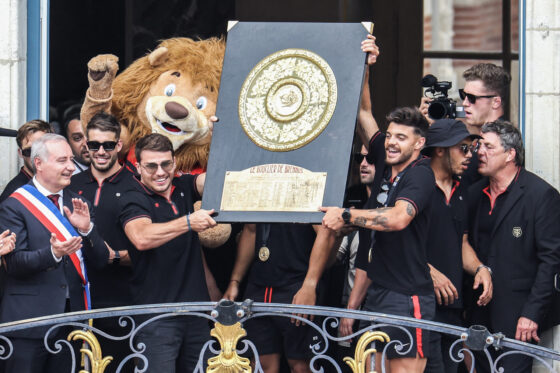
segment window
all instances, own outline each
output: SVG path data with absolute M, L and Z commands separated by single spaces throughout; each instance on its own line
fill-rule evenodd
M 424 0 L 424 11 L 423 64 L 423 75 L 432 74 L 441 80 L 451 81 L 452 85 L 449 96 L 454 99 L 458 99 L 458 88 L 463 87 L 465 83 L 462 77 L 463 71 L 475 64 L 481 62 L 490 62 L 503 67 L 511 74 L 512 78 L 509 101 L 506 105 L 506 114 L 512 122 L 517 123 L 519 108 L 518 102 L 519 72 L 519 37 L 518 32 L 519 6 L 518 2 L 509 0 Z

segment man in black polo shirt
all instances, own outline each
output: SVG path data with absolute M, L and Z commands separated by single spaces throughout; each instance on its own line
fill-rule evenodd
M 360 305 L 367 290 L 366 310 L 426 319 L 433 319 L 435 311 L 435 298 L 426 258 L 426 245 L 430 214 L 430 204 L 434 190 L 434 176 L 429 164 L 429 159 L 421 156 L 420 152 L 425 144 L 428 122 L 418 110 L 413 108 L 400 108 L 393 111 L 387 118 L 389 124 L 385 138 L 387 195 L 382 208 L 370 210 L 346 209 L 335 207 L 321 207 L 321 211 L 326 213 L 323 219 L 323 225 L 332 230 L 338 230 L 345 224 L 349 223 L 375 231 L 375 236 L 366 256 L 358 254 L 357 268 L 367 271 L 367 279 L 358 279 L 366 273 L 362 271 L 356 273 L 355 285 L 350 297 L 348 308 L 355 309 Z M 387 331 L 392 340 L 398 340 L 411 345 L 400 355 L 393 347 L 388 350 L 389 365 L 392 372 L 423 372 L 426 362 L 428 340 L 427 331 L 411 329 L 412 341 L 404 331 L 389 327 Z
M 174 177 L 175 165 L 173 146 L 168 138 L 159 134 L 149 134 L 136 144 L 135 153 L 140 180 L 136 180 L 135 188 L 121 197 L 121 222 L 127 236 L 135 247 L 130 252 L 133 267 L 132 294 L 134 304 L 206 301 L 210 300 L 206 283 L 201 249 L 197 233 L 217 225 L 211 217 L 213 210 L 199 210 L 194 213 L 193 202 L 200 198 L 203 189 L 205 174 Z M 146 345 L 145 355 L 149 363 L 148 372 L 193 372 L 202 347 L 209 337 L 209 329 L 206 320 L 193 316 L 181 318 L 168 318 L 152 322 L 138 332 L 138 340 Z
M 89 200 L 95 213 L 99 233 L 103 238 L 109 248 L 109 265 L 99 270 L 92 269 L 88 272 L 91 285 L 91 292 L 92 304 L 94 308 L 101 308 L 127 306 L 132 303 L 130 285 L 131 273 L 129 251 L 131 245 L 119 223 L 120 214 L 119 201 L 126 191 L 134 187 L 133 174 L 118 163 L 118 153 L 123 145 L 120 139 L 120 125 L 114 116 L 101 112 L 92 117 L 86 128 L 87 144 L 91 163 L 91 167 L 80 173 L 73 175 L 71 182 L 70 189 Z M 102 337 L 101 343 L 105 354 L 113 356 L 115 364 L 109 365 L 108 369 L 114 371 L 122 359 L 131 352 L 126 341 L 116 342 Z M 122 335 L 127 331 L 119 326 L 117 319 L 101 319 L 94 322 L 94 326 L 112 335 Z
M 471 323 L 483 324 L 492 332 L 502 332 L 507 337 L 530 343 L 537 343 L 540 339 L 539 334 L 548 327 L 558 324 L 560 313 L 558 305 L 559 293 L 554 290 L 555 274 L 560 270 L 560 195 L 555 188 L 524 168 L 524 148 L 520 131 L 509 122 L 497 121 L 483 125 L 479 155 L 479 173 L 485 177 L 469 189 L 469 241 L 476 251 L 480 259 L 491 267 L 493 272 L 494 293 L 492 301 L 485 307 L 474 307 Z M 527 356 L 516 354 L 502 359 L 498 367 L 502 366 L 504 371 L 519 372 L 531 372 L 532 359 Z M 481 356 L 476 357 L 476 369 L 479 373 L 489 371 L 488 360 Z M 489 353 L 495 353 L 494 349 L 488 348 Z
M 482 284 L 484 290 L 478 300 L 478 305 L 487 305 L 492 295 L 492 282 L 490 270 L 479 261 L 473 249 L 468 243 L 466 232 L 468 224 L 468 211 L 466 190 L 458 179 L 468 167 L 472 156 L 473 140 L 480 137 L 469 133 L 464 123 L 450 119 L 441 119 L 434 122 L 430 127 L 425 148 L 422 152 L 432 158 L 430 164 L 435 176 L 436 191 L 434 192 L 431 204 L 432 211 L 427 244 L 427 256 L 434 287 L 437 303 L 435 321 L 456 325 L 462 325 L 461 315 L 463 303 L 462 287 L 463 281 L 463 269 L 468 273 L 475 276 L 474 286 L 475 290 Z M 436 373 L 448 373 L 457 372 L 458 366 L 449 356 L 451 345 L 456 341 L 456 337 L 438 333 L 430 333 L 430 352 L 425 372 Z M 458 345 L 453 352 L 455 357 L 462 346 Z
M 290 303 L 304 305 L 316 305 L 316 289 L 334 244 L 334 234 L 324 227 L 307 224 L 262 224 L 246 224 L 239 241 L 238 254 L 229 285 L 224 297 L 233 301 L 238 296 L 239 285 L 250 266 L 247 288 L 243 297 L 266 303 Z M 309 366 L 310 348 L 313 329 L 305 324 L 301 325 L 299 320 L 291 324 L 289 319 L 282 317 L 269 317 L 250 320 L 246 326 L 248 336 L 255 344 L 259 353 L 260 362 L 265 372 L 279 372 L 281 353 L 284 352 L 292 372 L 310 372 Z

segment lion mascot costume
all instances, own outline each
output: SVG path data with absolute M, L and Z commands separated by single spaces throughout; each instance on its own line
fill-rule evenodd
M 117 76 L 118 57 L 108 54 L 99 55 L 88 61 L 88 77 L 89 85 L 81 112 L 81 120 L 84 128 L 95 113 L 101 111 L 112 113 L 121 123 L 123 146 L 120 157 L 129 167 L 135 170 L 136 161 L 134 153 L 135 143 L 142 137 L 151 133 L 159 133 L 168 137 L 173 143 L 178 172 L 198 174 L 205 171 L 208 160 L 213 124 L 210 119 L 215 113 L 225 47 L 225 40 L 214 38 L 197 41 L 187 38 L 173 38 L 162 41 L 158 47 L 149 54 L 138 59 Z M 228 239 L 231 229 L 230 225 L 223 224 L 199 234 L 203 246 L 211 248 L 220 246 Z

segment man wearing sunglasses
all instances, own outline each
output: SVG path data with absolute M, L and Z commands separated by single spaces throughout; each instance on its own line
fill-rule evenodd
M 89 200 L 95 213 L 98 230 L 108 247 L 109 255 L 109 265 L 101 269 L 91 269 L 88 274 L 91 285 L 91 296 L 93 308 L 101 308 L 127 306 L 132 303 L 130 284 L 132 273 L 130 262 L 129 252 L 131 245 L 124 232 L 120 223 L 120 214 L 119 201 L 122 195 L 135 186 L 134 174 L 125 167 L 121 166 L 118 161 L 118 153 L 123 145 L 120 136 L 121 127 L 114 116 L 100 111 L 92 117 L 86 127 L 87 145 L 91 162 L 91 167 L 72 177 L 70 189 Z M 100 337 L 104 353 L 113 356 L 116 365 L 107 367 L 112 373 L 123 358 L 130 352 L 127 345 Z M 98 319 L 94 323 L 96 327 L 112 335 L 120 335 L 124 330 L 118 326 L 118 319 Z
M 467 239 L 468 213 L 466 189 L 459 178 L 467 168 L 473 156 L 473 141 L 481 136 L 470 134 L 462 121 L 448 119 L 441 119 L 434 122 L 430 127 L 425 148 L 422 152 L 431 157 L 430 164 L 435 176 L 435 191 L 432 197 L 431 208 L 432 208 L 427 243 L 427 257 L 433 282 L 437 305 L 434 320 L 453 325 L 462 325 L 462 316 L 463 296 L 462 292 L 463 270 L 474 276 L 474 289 L 478 289 L 482 284 L 483 291 L 476 302 L 481 306 L 487 305 L 492 296 L 492 281 L 490 268 L 481 263 Z M 430 351 L 425 372 L 432 373 L 446 373 L 457 372 L 458 364 L 451 359 L 449 355 L 452 344 L 456 341 L 456 337 L 449 336 L 433 332 L 430 336 Z M 452 352 L 456 358 L 461 346 L 456 346 Z
M 31 147 L 34 141 L 42 136 L 46 133 L 52 133 L 54 132 L 50 124 L 44 121 L 36 119 L 23 124 L 17 131 L 16 140 L 18 147 L 18 156 L 22 159 L 24 164 L 21 168 L 19 173 L 8 183 L 0 196 L 0 203 L 10 196 L 15 190 L 29 182 L 34 175 L 30 157 Z
M 201 209 L 194 212 L 193 203 L 201 198 L 206 174 L 174 176 L 176 167 L 173 146 L 168 138 L 159 134 L 150 134 L 140 139 L 136 145 L 135 154 L 137 161 L 136 167 L 140 175 L 134 188 L 120 197 L 120 221 L 127 236 L 134 246 L 130 253 L 133 266 L 132 295 L 134 304 L 150 304 L 180 302 L 210 301 L 205 275 L 204 261 L 197 233 L 217 225 L 210 215 L 215 211 Z M 150 323 L 138 333 L 138 341 L 146 344 L 145 355 L 149 362 L 149 372 L 193 372 L 203 345 L 208 340 L 209 330 L 206 320 L 191 316 L 158 320 Z
M 478 63 L 463 72 L 463 77 L 466 81 L 464 88 L 458 90 L 465 114 L 464 121 L 468 129 L 471 134 L 480 135 L 480 130 L 483 124 L 500 119 L 504 119 L 504 106 L 509 96 L 511 78 L 510 74 L 501 67 L 490 63 Z M 479 180 L 481 176 L 478 173 L 478 158 L 475 153 L 468 169 L 464 173 L 462 177 L 462 183 L 467 186 Z M 432 120 L 428 117 L 427 110 L 430 100 L 423 97 L 420 109 L 430 122 Z

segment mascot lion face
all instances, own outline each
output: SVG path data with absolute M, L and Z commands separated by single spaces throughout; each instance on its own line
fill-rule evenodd
M 152 132 L 159 133 L 168 137 L 171 141 L 175 150 L 185 143 L 194 144 L 205 144 L 209 142 L 212 125 L 208 118 L 215 113 L 216 106 L 217 92 L 213 92 L 201 84 L 194 84 L 188 73 L 178 70 L 170 70 L 161 74 L 157 80 L 151 87 L 138 109 L 139 116 L 145 116 L 143 122 L 149 123 Z
M 142 137 L 153 132 L 162 134 L 170 139 L 176 152 L 178 171 L 189 172 L 197 167 L 206 168 L 213 124 L 208 118 L 215 114 L 225 43 L 222 39 L 213 38 L 206 40 L 195 41 L 187 38 L 174 38 L 165 40 L 150 54 L 137 60 L 117 76 L 112 86 L 113 90 L 112 112 L 127 129 L 129 133 L 129 143 L 134 144 Z

